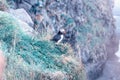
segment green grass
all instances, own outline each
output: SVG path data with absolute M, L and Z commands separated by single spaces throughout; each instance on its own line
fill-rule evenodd
M 73 56 L 71 55 L 75 54 L 69 50 L 71 48 L 63 45 L 57 45 L 50 41 L 40 40 L 36 38 L 34 39 L 32 38 L 24 32 L 22 30 L 19 26 L 17 20 L 7 13 L 3 12 L 0 12 L 0 42 L 1 46 L 0 47 L 3 51 L 7 61 L 7 64 L 4 75 L 4 79 L 9 80 L 51 80 L 49 79 L 56 80 L 71 80 L 69 79 L 76 80 L 85 80 L 85 73 L 81 63 Z M 60 76 L 62 77 L 59 77 Z

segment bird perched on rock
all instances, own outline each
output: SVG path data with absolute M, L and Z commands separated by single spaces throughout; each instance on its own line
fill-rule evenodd
M 58 33 L 54 36 L 52 40 L 56 42 L 56 44 L 59 44 L 63 39 L 66 32 L 65 33 L 65 29 L 61 28 Z

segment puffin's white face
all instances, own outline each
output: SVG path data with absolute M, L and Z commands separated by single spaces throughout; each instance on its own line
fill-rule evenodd
M 65 34 L 65 29 L 62 28 L 61 30 L 60 28 L 60 32 Z

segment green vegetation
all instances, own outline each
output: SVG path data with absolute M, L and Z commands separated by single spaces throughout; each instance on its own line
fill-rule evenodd
M 85 77 L 85 73 L 81 63 L 73 56 L 72 57 L 73 53 L 74 52 L 70 51 L 70 45 L 69 47 L 62 45 L 55 45 L 53 42 L 40 40 L 36 38 L 34 39 L 33 39 L 28 35 L 24 32 L 22 30 L 19 26 L 17 20 L 12 17 L 14 16 L 8 15 L 10 14 L 4 12 L 0 12 L 0 48 L 3 51 L 6 58 L 7 64 L 5 72 L 4 77 L 6 80 L 51 80 L 49 79 L 56 80 L 86 80 Z

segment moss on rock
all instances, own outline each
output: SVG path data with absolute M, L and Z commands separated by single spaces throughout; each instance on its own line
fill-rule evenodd
M 69 49 L 70 48 L 63 45 L 56 45 L 52 42 L 48 41 L 43 41 L 36 38 L 35 40 L 24 32 L 22 30 L 19 26 L 17 19 L 7 13 L 3 12 L 0 12 L 0 45 L 1 43 L 0 48 L 3 51 L 7 61 L 7 64 L 6 69 L 4 75 L 4 79 L 9 80 L 86 80 L 85 77 L 85 73 L 82 65 L 73 55 L 72 57 L 73 52 L 70 53 Z

